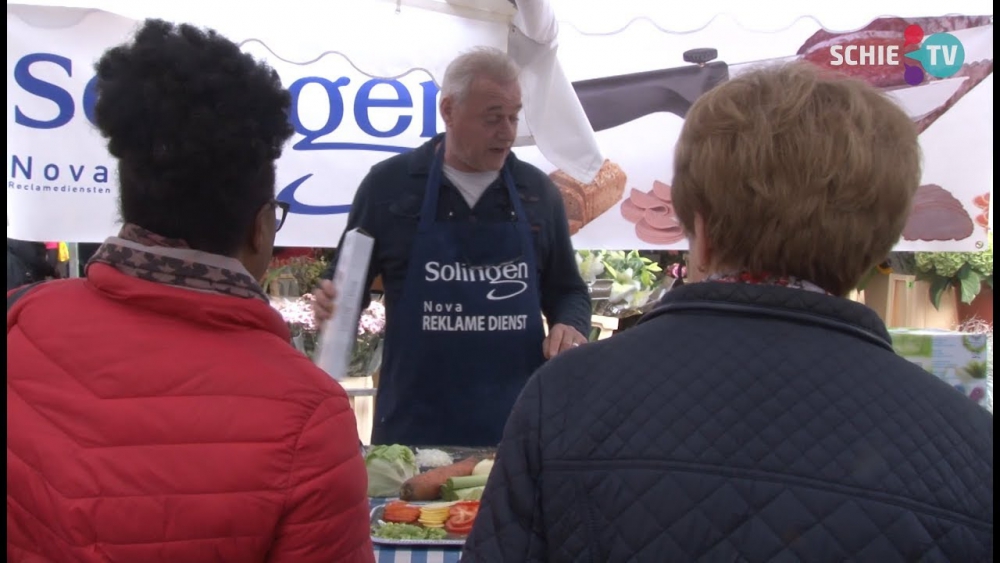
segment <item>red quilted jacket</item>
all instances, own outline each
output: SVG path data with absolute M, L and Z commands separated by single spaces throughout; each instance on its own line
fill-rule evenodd
M 33 288 L 7 315 L 7 561 L 12 562 L 239 562 L 353 563 L 374 561 L 368 522 L 367 480 L 353 414 L 344 390 L 291 346 L 286 326 L 274 309 L 260 301 L 194 291 L 130 278 L 107 265 L 91 265 L 87 280 L 55 281 Z

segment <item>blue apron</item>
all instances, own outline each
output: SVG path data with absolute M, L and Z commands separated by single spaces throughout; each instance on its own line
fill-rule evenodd
M 510 222 L 437 221 L 438 200 L 441 187 L 444 147 L 442 140 L 432 163 L 403 290 L 387 319 L 384 354 L 377 395 L 372 440 L 373 444 L 480 447 L 497 445 L 513 405 L 531 374 L 544 362 L 542 344 L 544 339 L 537 265 L 529 222 L 509 171 L 505 165 L 502 176 L 513 207 Z

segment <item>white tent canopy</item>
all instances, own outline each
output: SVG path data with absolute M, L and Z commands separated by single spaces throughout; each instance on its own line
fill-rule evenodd
M 210 27 L 248 48 L 263 49 L 267 57 L 295 65 L 307 65 L 326 57 L 343 57 L 360 74 L 374 78 L 398 78 L 413 72 L 426 72 L 440 85 L 450 57 L 474 45 L 492 46 L 510 52 L 523 68 L 525 107 L 520 134 L 523 143 L 537 144 L 553 163 L 584 182 L 594 178 L 602 160 L 593 135 L 556 57 L 557 26 L 548 0 L 520 0 L 520 10 L 509 0 L 337 0 L 326 2 L 287 0 L 280 2 L 253 0 L 239 3 L 141 0 L 93 0 L 31 1 L 8 3 L 8 15 L 13 11 L 25 22 L 36 27 L 75 26 L 94 9 L 138 20 L 152 17 Z M 47 6 L 79 9 L 47 11 L 39 18 L 36 10 L 18 10 L 16 5 Z M 461 25 L 448 25 L 442 33 L 442 18 L 463 20 Z
M 670 182 L 673 148 L 685 110 L 645 110 L 611 128 L 597 128 L 579 93 L 580 82 L 646 72 L 662 73 L 665 79 L 654 87 L 670 96 L 678 92 L 679 76 L 692 69 L 681 53 L 701 46 L 718 49 L 717 68 L 726 80 L 759 61 L 791 60 L 805 40 L 822 29 L 837 32 L 857 31 L 883 15 L 905 18 L 992 14 L 993 5 L 982 0 L 957 0 L 945 3 L 922 0 L 845 1 L 837 3 L 717 0 L 681 4 L 656 0 L 515 0 L 440 0 L 251 0 L 242 2 L 125 0 L 8 1 L 8 186 L 8 236 L 46 240 L 99 241 L 115 230 L 115 179 L 107 179 L 94 198 L 72 190 L 92 190 L 87 180 L 94 167 L 115 168 L 100 140 L 80 111 L 67 125 L 35 129 L 14 120 L 15 109 L 50 120 L 54 102 L 19 83 L 13 69 L 29 55 L 44 52 L 71 59 L 74 73 L 70 76 L 53 64 L 37 64 L 31 73 L 73 97 L 79 105 L 94 61 L 104 49 L 126 38 L 137 21 L 151 16 L 215 28 L 274 66 L 289 85 L 306 77 L 351 78 L 339 101 L 341 112 L 355 104 L 358 87 L 375 79 L 391 79 L 409 92 L 413 102 L 405 110 L 385 109 L 368 112 L 386 129 L 406 112 L 413 118 L 405 133 L 388 138 L 366 134 L 348 110 L 323 148 L 293 146 L 303 139 L 298 135 L 279 164 L 279 193 L 290 191 L 298 206 L 279 237 L 279 245 L 328 247 L 339 238 L 356 185 L 374 162 L 426 140 L 427 132 L 442 129 L 426 84 L 440 84 L 447 64 L 458 53 L 478 44 L 504 49 L 523 66 L 524 104 L 517 155 L 548 172 L 561 171 L 582 183 L 590 182 L 604 162 L 611 162 L 623 171 L 614 203 L 597 215 L 578 219 L 573 243 L 581 248 L 683 248 L 687 242 L 649 243 L 623 218 L 619 206 L 632 188 L 647 192 L 655 181 Z M 975 218 L 975 197 L 992 193 L 992 73 L 947 108 L 951 109 L 920 136 L 925 153 L 925 183 L 945 186 Z M 940 107 L 965 77 L 908 89 L 899 97 L 911 116 Z M 331 104 L 318 87 L 303 89 L 295 111 L 314 130 L 331 120 Z M 971 62 L 992 64 L 992 23 L 964 35 Z M 985 236 L 978 228 L 962 240 L 908 241 L 902 249 L 973 249 Z M 72 193 L 49 194 L 46 190 L 68 186 Z M 708 81 L 681 97 L 697 97 Z

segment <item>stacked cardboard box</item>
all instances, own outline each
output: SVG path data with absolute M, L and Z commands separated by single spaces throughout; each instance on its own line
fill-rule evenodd
M 992 353 L 989 335 L 980 333 L 968 333 L 930 329 L 891 329 L 890 332 L 896 352 L 947 382 L 979 404 L 992 409 L 991 387 L 988 380 L 992 373 Z

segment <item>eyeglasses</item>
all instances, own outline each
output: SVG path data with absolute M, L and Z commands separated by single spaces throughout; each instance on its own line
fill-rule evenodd
M 282 227 L 287 217 L 287 215 L 290 209 L 290 203 L 274 200 L 272 202 L 275 208 L 275 213 L 276 225 L 275 232 L 279 231 Z

